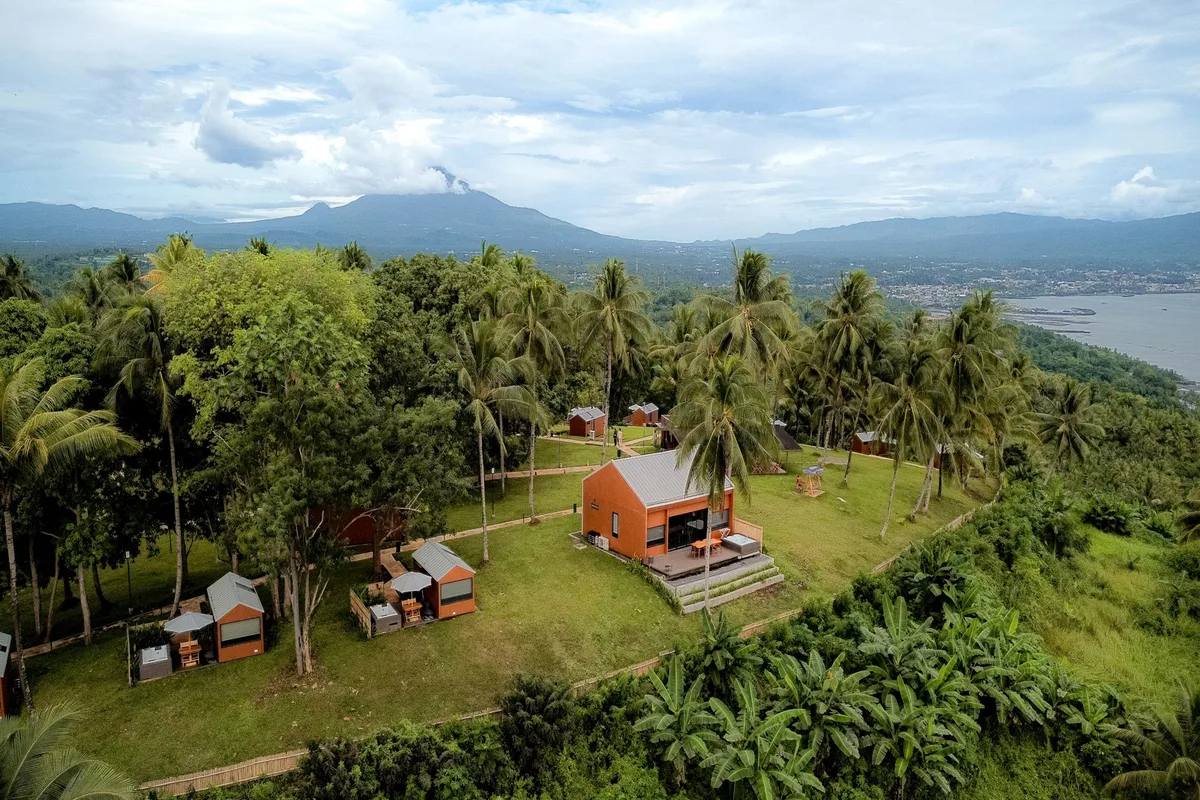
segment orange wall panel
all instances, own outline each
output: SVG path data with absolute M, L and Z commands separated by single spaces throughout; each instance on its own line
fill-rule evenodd
M 244 606 L 237 606 L 214 624 L 214 645 L 217 651 L 218 662 L 224 662 L 260 654 L 264 652 L 263 631 L 263 615 L 259 612 Z M 220 624 L 251 619 L 260 618 L 260 635 L 258 640 L 246 642 L 228 647 L 221 646 L 220 639 Z

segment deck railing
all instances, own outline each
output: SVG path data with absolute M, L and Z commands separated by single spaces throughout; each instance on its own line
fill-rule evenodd
M 763 540 L 763 527 L 756 525 L 735 517 L 733 521 L 733 525 L 732 529 L 734 533 L 740 534 L 761 543 Z

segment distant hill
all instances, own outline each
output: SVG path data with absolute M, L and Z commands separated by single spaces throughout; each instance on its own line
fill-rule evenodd
M 299 216 L 240 223 L 209 222 L 197 217 L 148 220 L 108 210 L 33 203 L 0 205 L 0 250 L 35 253 L 124 248 L 145 253 L 172 233 L 186 231 L 206 250 L 241 248 L 253 236 L 284 246 L 340 246 L 355 239 L 378 259 L 422 251 L 474 254 L 482 239 L 536 255 L 542 266 L 581 279 L 584 265 L 619 256 L 651 280 L 723 284 L 728 274 L 729 241 L 680 243 L 626 239 L 575 226 L 532 209 L 511 206 L 481 191 L 415 195 L 368 195 L 336 209 L 320 202 Z M 936 282 L 950 263 L 1005 267 L 1025 266 L 1039 269 L 1113 267 L 1190 270 L 1200 265 L 1200 213 L 1137 221 L 1115 222 L 1003 213 L 983 216 L 885 220 L 738 240 L 738 246 L 760 249 L 772 255 L 778 267 L 800 275 L 829 275 L 856 263 L 881 271 L 903 262 L 915 282 Z

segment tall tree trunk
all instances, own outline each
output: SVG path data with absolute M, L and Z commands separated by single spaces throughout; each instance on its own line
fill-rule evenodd
M 606 373 L 605 396 L 605 432 L 602 436 L 602 453 L 601 464 L 607 463 L 607 445 L 608 439 L 607 428 L 611 426 L 610 411 L 611 402 L 612 374 L 613 344 L 610 336 L 608 343 L 606 355 Z
M 501 485 L 501 497 L 506 496 L 506 488 L 504 430 L 503 412 L 498 410 L 499 443 L 500 447 L 499 457 L 500 459 Z
M 479 478 L 481 498 L 482 522 L 483 550 L 483 559 L 484 563 L 488 563 L 489 559 L 489 546 L 487 520 L 486 487 L 483 451 L 483 439 L 482 428 L 478 428 L 477 433 L 479 468 Z
M 278 622 L 281 618 L 281 610 L 279 586 L 280 576 L 271 576 L 270 579 L 273 614 L 273 619 Z
M 899 469 L 900 463 L 898 452 L 897 456 L 893 458 L 894 464 L 893 477 L 891 484 L 888 503 L 887 505 L 883 527 L 881 531 L 881 539 L 885 538 L 890 522 Z
M 841 484 L 843 488 L 848 487 L 848 478 L 850 473 L 853 450 L 852 444 L 848 449 L 847 461 Z M 857 431 L 861 414 L 861 408 L 856 411 L 853 426 L 854 430 L 850 433 L 852 437 Z
M 535 514 L 534 491 L 534 481 L 536 469 L 536 422 L 530 421 L 530 452 L 529 456 L 530 462 L 528 491 L 530 522 L 534 522 L 536 518 Z
M 301 638 L 303 646 L 305 673 L 311 673 L 313 669 L 311 649 L 310 624 L 313 611 L 313 598 L 311 590 L 311 572 L 307 567 L 304 571 L 304 586 L 302 631 Z
M 31 529 L 28 538 L 28 553 L 30 565 L 32 609 L 34 618 L 35 637 L 40 637 L 42 633 L 40 583 L 37 566 L 34 543 L 34 533 Z
M 239 571 L 239 552 L 234 548 L 230 553 L 231 571 L 236 575 L 240 574 Z
M 52 637 L 55 605 L 55 601 L 60 574 L 59 559 L 57 549 L 55 555 L 55 569 L 51 585 L 51 590 L 47 612 L 47 617 L 43 642 L 49 642 Z
M 98 563 L 93 563 L 90 567 L 92 573 L 94 588 L 101 611 L 110 607 L 112 604 L 103 592 L 100 579 Z
M 945 463 L 945 453 L 943 451 L 938 460 L 938 496 L 939 500 L 942 499 L 943 493 L 943 478 Z
M 90 610 L 89 604 L 86 596 L 85 571 L 83 568 L 77 568 L 76 573 L 81 605 L 81 611 L 83 619 L 83 630 L 85 645 L 90 645 L 92 641 L 92 628 Z
M 298 581 L 299 577 L 298 559 L 296 553 L 289 553 L 288 571 L 285 575 L 285 587 L 290 600 L 297 673 L 303 677 L 306 673 L 306 663 L 304 653 L 303 628 L 303 621 L 301 616 Z
M 710 532 L 706 530 L 705 535 L 705 552 L 704 575 L 704 583 L 703 581 L 704 594 L 703 598 L 705 613 L 708 613 L 709 606 L 710 584 L 711 548 L 708 541 Z
M 176 581 L 174 596 L 168 618 L 173 618 L 177 614 L 180 604 L 184 579 L 184 541 L 182 528 L 180 496 L 178 482 L 175 444 L 172 425 L 167 425 L 167 433 L 169 448 L 169 453 L 175 521 Z
M 18 595 L 17 573 L 17 564 L 15 550 L 15 543 L 11 513 L 11 489 L 6 489 L 3 494 L 3 509 L 9 572 L 9 587 L 11 607 L 13 619 L 13 650 L 16 654 L 24 702 L 29 711 L 33 711 L 33 702 L 31 690 L 28 680 L 21 636 L 21 619 Z
M 68 604 L 74 600 L 71 580 L 72 572 L 68 565 L 63 571 L 64 579 L 63 583 L 64 593 L 64 604 Z M 57 557 L 59 562 L 56 565 L 56 569 L 62 566 L 62 555 L 60 550 Z

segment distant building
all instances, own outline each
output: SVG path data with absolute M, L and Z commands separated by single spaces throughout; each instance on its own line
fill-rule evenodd
M 573 408 L 568 417 L 568 426 L 570 435 L 597 439 L 603 436 L 605 430 L 606 416 L 601 409 L 594 407 Z
M 781 451 L 793 452 L 802 450 L 801 446 L 795 439 L 786 429 L 785 423 L 781 420 L 777 419 L 773 421 L 773 429 Z
M 873 431 L 856 432 L 851 440 L 851 450 L 856 453 L 883 456 L 889 456 L 891 447 L 894 443 L 893 439 Z
M 653 403 L 646 403 L 644 404 L 631 406 L 629 409 L 631 413 L 630 420 L 630 426 L 643 427 L 653 425 L 659 422 L 660 415 L 658 406 Z

